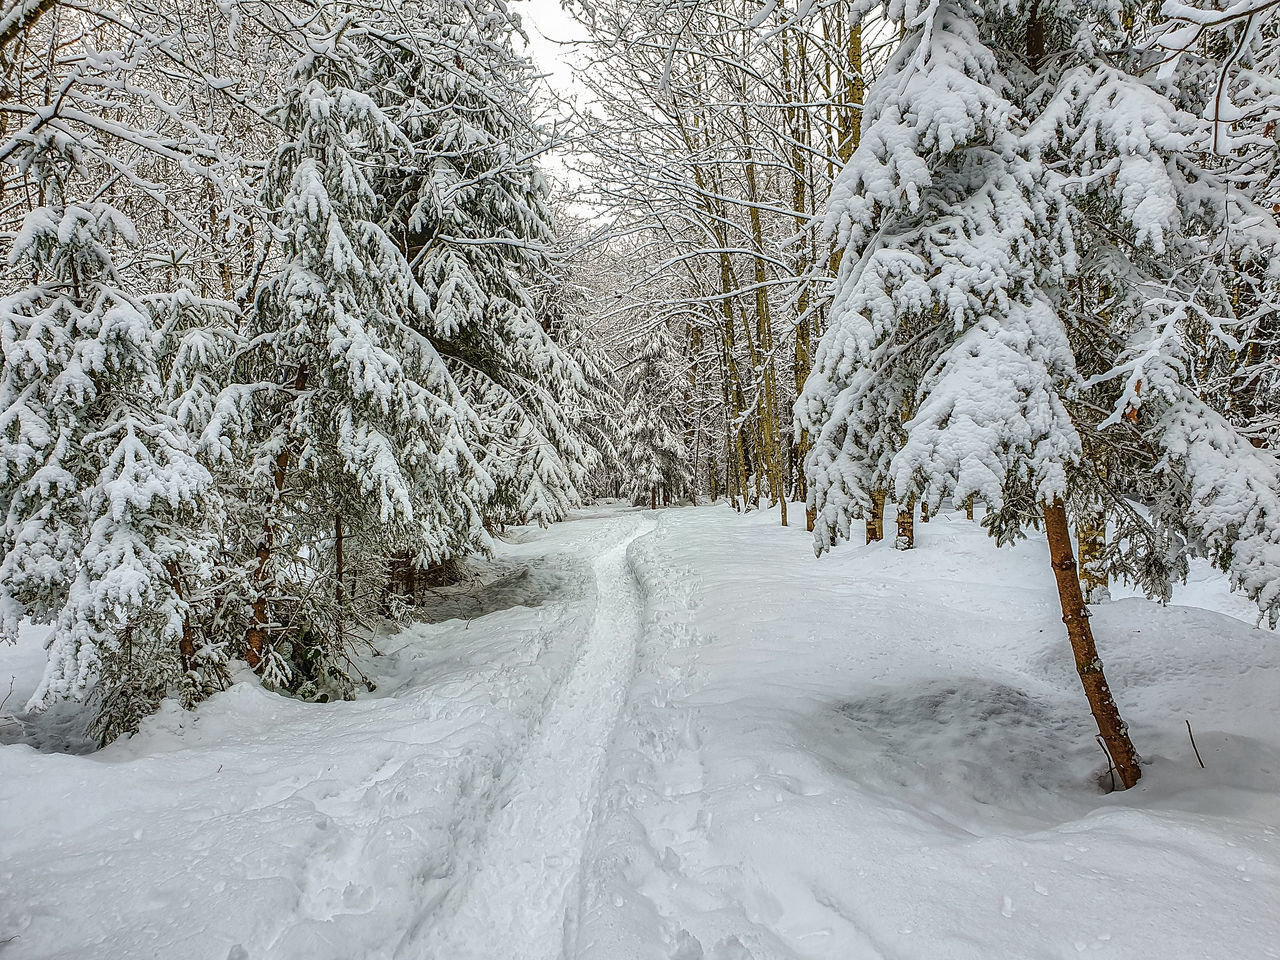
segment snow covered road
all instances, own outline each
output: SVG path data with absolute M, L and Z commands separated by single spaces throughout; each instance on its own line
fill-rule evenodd
M 567 925 L 572 921 L 584 847 L 592 826 L 606 754 L 633 675 L 643 602 L 629 566 L 628 547 L 655 524 L 647 518 L 630 518 L 607 528 L 631 530 L 592 561 L 596 584 L 596 613 L 577 651 L 570 675 L 539 722 L 536 731 L 477 850 L 468 875 L 452 889 L 423 937 L 411 936 L 398 952 L 398 956 L 487 960 L 501 956 L 513 960 L 559 960 Z
M 149 721 L 138 736 L 84 757 L 40 752 L 21 742 L 0 749 L 0 958 L 106 960 L 158 957 L 204 960 L 371 960 L 375 958 L 558 958 L 567 919 L 575 908 L 580 856 L 589 832 L 604 759 L 633 669 L 641 602 L 627 559 L 628 546 L 655 526 L 645 513 L 611 511 L 542 530 L 521 530 L 499 550 L 493 581 L 475 593 L 443 596 L 440 607 L 460 618 L 415 626 L 380 644 L 387 653 L 364 664 L 380 680 L 378 692 L 350 703 L 308 704 L 277 696 L 251 683 L 238 684 L 191 715 L 173 707 Z M 16 701 L 35 683 L 31 650 L 17 649 L 0 662 L 0 678 L 19 672 Z
M 0 744 L 0 960 L 1066 960 L 1277 960 L 1280 956 L 1280 649 L 1207 567 L 1197 567 L 1182 608 L 1127 597 L 1095 608 L 1095 625 L 1114 688 L 1149 764 L 1138 789 L 1108 796 L 1096 787 L 1100 758 L 1065 644 L 1043 543 L 998 551 L 976 525 L 948 513 L 917 529 L 917 550 L 851 546 L 817 561 L 804 531 L 716 507 L 649 512 L 606 507 L 545 530 L 515 529 L 476 583 L 441 592 L 418 624 L 384 640 L 366 664 L 379 690 L 350 703 L 304 704 L 242 681 L 192 714 L 168 707 L 133 738 L 84 756 Z M 31 650 L 0 651 L 0 682 L 15 674 L 17 701 L 33 683 Z M 1185 734 L 1190 718 L 1207 769 L 1199 768 Z M 61 729 L 27 731 L 45 746 Z

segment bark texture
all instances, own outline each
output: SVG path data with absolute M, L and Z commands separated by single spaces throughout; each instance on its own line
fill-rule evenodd
M 873 508 L 871 515 L 866 520 L 866 543 L 883 540 L 884 532 L 884 514 L 886 495 L 883 491 L 878 491 L 872 494 Z
M 1132 787 L 1140 778 L 1139 758 L 1110 691 L 1092 633 L 1071 544 L 1070 530 L 1064 505 L 1059 499 L 1052 504 L 1043 504 L 1043 511 L 1048 542 L 1065 624 L 1080 678 L 1101 736 L 1124 788 Z

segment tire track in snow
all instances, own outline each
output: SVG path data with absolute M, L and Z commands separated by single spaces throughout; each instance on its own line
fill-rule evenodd
M 627 550 L 634 540 L 656 528 L 652 521 L 641 521 L 619 542 L 600 553 L 592 562 L 597 588 L 597 609 L 569 676 L 540 721 L 477 850 L 471 853 L 472 872 L 449 892 L 434 913 L 434 924 L 403 944 L 398 956 L 450 960 L 552 960 L 563 954 L 567 910 L 576 902 L 583 852 L 592 828 L 610 744 L 633 678 L 642 623 L 643 603 L 638 584 L 628 565 Z

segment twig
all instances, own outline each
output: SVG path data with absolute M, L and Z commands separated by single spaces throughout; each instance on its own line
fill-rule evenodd
M 1113 759 L 1101 735 L 1098 735 L 1094 738 L 1102 750 L 1108 761 L 1108 771 L 1110 775 L 1111 783 L 1111 792 L 1115 792 L 1117 788 L 1116 785 L 1116 771 Z
M 23 721 L 12 715 L 4 715 L 3 711 L 5 706 L 13 692 L 16 677 L 11 676 L 9 685 L 9 689 L 3 699 L 0 699 L 0 726 L 7 726 L 12 725 L 22 728 L 24 725 Z M 0 946 L 3 946 L 6 941 L 0 941 Z
M 1205 765 L 1198 751 L 1194 738 L 1191 725 L 1189 719 L 1185 720 L 1188 731 L 1188 734 L 1196 756 L 1201 768 L 1204 769 Z

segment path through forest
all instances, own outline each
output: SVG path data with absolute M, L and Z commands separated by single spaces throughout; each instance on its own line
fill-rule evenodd
M 634 672 L 643 601 L 628 562 L 628 548 L 637 538 L 654 529 L 654 521 L 643 516 L 608 521 L 598 542 L 606 545 L 592 561 L 597 610 L 577 649 L 566 681 L 543 715 L 473 855 L 468 874 L 451 889 L 420 944 L 410 941 L 400 955 L 483 960 L 500 957 L 510 960 L 555 960 L 563 955 L 562 943 L 579 883 L 584 849 L 594 821 L 607 753 Z
M 1280 648 L 1205 562 L 1169 606 L 1120 597 L 1092 611 L 1109 674 L 1147 763 L 1137 789 L 1108 795 L 1093 726 L 1066 644 L 1044 543 L 1029 540 L 1002 551 L 961 512 L 944 511 L 918 528 L 916 550 L 853 545 L 816 560 L 804 529 L 778 527 L 774 514 L 735 515 L 722 506 L 648 512 L 611 504 L 545 529 L 513 528 L 466 581 L 436 591 L 415 624 L 379 640 L 362 665 L 379 687 L 351 702 L 307 703 L 266 691 L 249 675 L 191 713 L 170 702 L 136 736 L 87 755 L 58 751 L 58 715 L 0 724 L 0 960 L 651 960 L 1068 960 L 1194 960 L 1221 955 L 1280 960 L 1280 735 Z M 15 676 L 15 703 L 36 683 L 40 637 L 31 646 L 0 652 L 0 684 Z M 1186 737 L 1192 722 L 1204 769 Z

